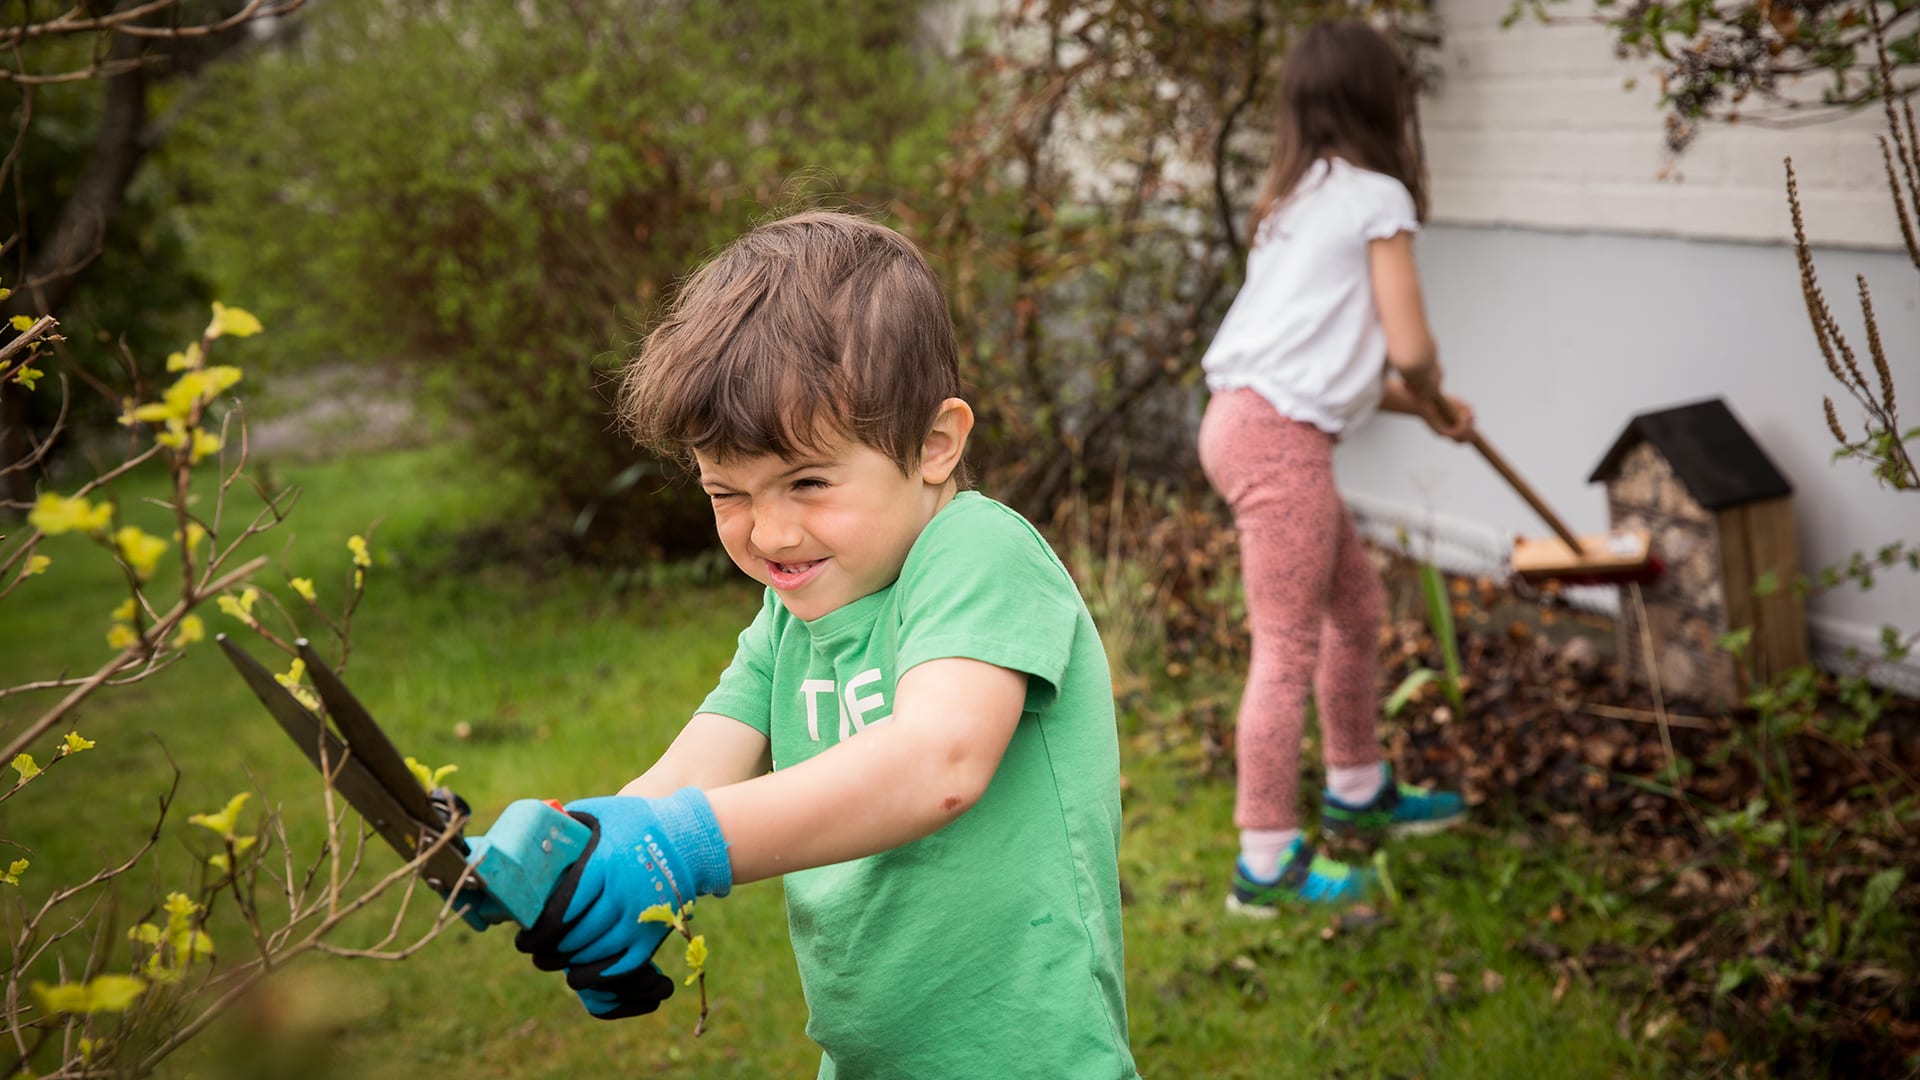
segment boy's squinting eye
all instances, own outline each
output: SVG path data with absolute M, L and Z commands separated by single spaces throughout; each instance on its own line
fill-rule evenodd
M 830 486 L 825 479 L 817 477 L 806 477 L 794 481 L 794 487 L 798 489 L 823 489 Z

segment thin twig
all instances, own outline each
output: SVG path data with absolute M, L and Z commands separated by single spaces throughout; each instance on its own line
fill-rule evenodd
M 1655 717 L 1667 763 L 1667 772 L 1676 790 L 1679 790 L 1680 774 L 1670 732 L 1671 721 L 1666 709 L 1658 668 L 1658 657 L 1643 601 L 1640 585 L 1636 582 L 1629 585 L 1642 641 L 1644 665 L 1655 704 Z M 1704 823 L 1690 801 L 1682 799 L 1682 804 L 1698 829 L 1704 829 Z
M 1580 706 L 1580 711 L 1605 718 L 1654 723 L 1660 722 L 1661 714 L 1636 708 L 1612 706 L 1588 701 Z M 1725 729 L 1724 722 L 1697 716 L 1669 713 L 1664 717 L 1671 726 L 1699 730 L 1716 731 Z

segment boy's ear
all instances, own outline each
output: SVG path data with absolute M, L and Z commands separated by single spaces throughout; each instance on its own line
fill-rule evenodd
M 920 468 L 922 479 L 927 483 L 937 485 L 946 483 L 957 471 L 963 459 L 965 447 L 975 421 L 973 412 L 965 401 L 957 397 L 945 399 L 941 404 L 922 446 Z

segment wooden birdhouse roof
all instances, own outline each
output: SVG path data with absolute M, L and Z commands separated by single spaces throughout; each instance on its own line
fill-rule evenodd
M 1590 476 L 1590 482 L 1605 482 L 1615 477 L 1626 454 L 1642 441 L 1650 444 L 1669 464 L 1695 501 L 1706 510 L 1716 510 L 1791 494 L 1791 486 L 1721 399 L 1716 398 L 1639 415 L 1631 420 Z

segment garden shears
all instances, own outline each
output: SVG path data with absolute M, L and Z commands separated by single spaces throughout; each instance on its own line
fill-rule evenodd
M 331 727 L 247 652 L 222 634 L 216 640 L 252 691 L 327 780 L 387 843 L 406 860 L 422 859 L 419 872 L 425 881 L 444 896 L 458 889 L 454 907 L 475 930 L 508 921 L 530 928 L 539 917 L 560 875 L 585 851 L 593 831 L 552 802 L 526 798 L 510 804 L 485 835 L 468 839 L 461 828 L 468 816 L 466 803 L 446 788 L 428 792 L 382 729 L 306 639 L 294 642 Z

